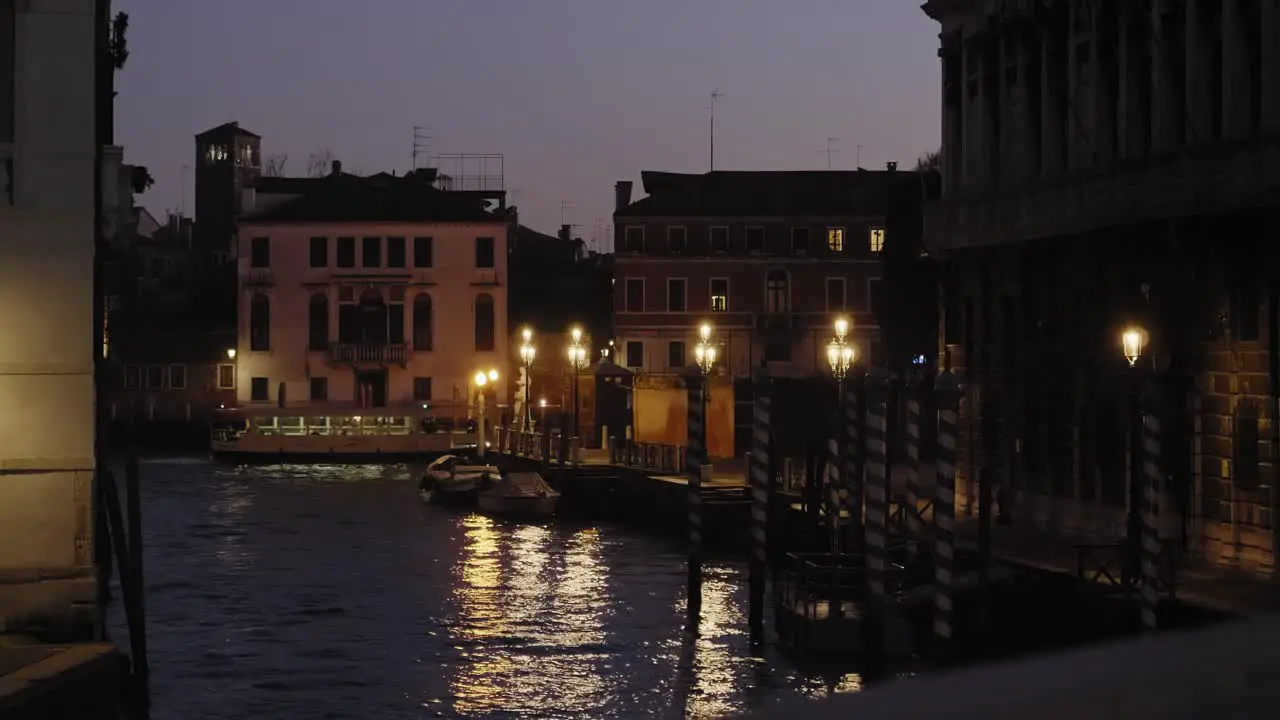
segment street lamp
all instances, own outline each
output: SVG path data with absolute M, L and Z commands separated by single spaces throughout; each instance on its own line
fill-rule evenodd
M 226 351 L 227 358 L 230 360 L 234 360 L 237 354 L 237 350 L 234 348 L 228 348 Z
M 578 396 L 579 392 L 579 373 L 587 366 L 587 349 L 583 343 L 583 332 L 581 328 L 575 325 L 570 330 L 571 341 L 568 351 L 568 359 L 573 372 L 572 398 L 574 406 L 573 414 L 574 432 L 575 437 L 580 434 L 580 405 Z
M 477 403 L 477 456 L 483 458 L 485 454 L 485 418 L 486 404 L 484 396 L 484 387 L 491 382 L 496 382 L 499 376 L 497 369 L 490 369 L 487 373 L 482 370 L 478 370 L 473 377 L 473 381 L 476 387 Z
M 1144 498 L 1142 483 L 1142 421 L 1139 403 L 1139 388 L 1140 380 L 1137 362 L 1142 356 L 1147 340 L 1147 332 L 1139 326 L 1130 326 L 1122 331 L 1120 339 L 1123 356 L 1128 363 L 1129 370 L 1128 479 L 1127 543 L 1129 552 L 1128 563 L 1125 569 L 1130 577 L 1135 576 L 1139 564 L 1141 528 L 1141 508 Z
M 718 353 L 718 348 L 712 343 L 712 336 L 713 328 L 711 324 L 703 322 L 699 328 L 699 341 L 694 347 L 695 361 L 704 377 L 708 375 L 714 367 Z
M 842 383 L 856 358 L 856 348 L 846 340 L 850 324 L 846 318 L 840 317 L 834 321 L 835 335 L 826 347 L 827 359 L 834 376 Z
M 1132 326 L 1123 331 L 1121 335 L 1121 343 L 1124 356 L 1131 368 L 1135 367 L 1138 360 L 1141 356 L 1146 344 L 1146 332 L 1140 327 Z
M 520 400 L 522 413 L 521 422 L 522 428 L 527 428 L 531 421 L 531 408 L 529 402 L 532 381 L 531 368 L 536 356 L 536 348 L 533 343 L 533 332 L 530 327 L 526 327 L 521 330 L 522 342 L 519 348 L 519 355 L 524 372 L 524 384 Z
M 540 418 L 540 427 L 542 428 L 542 432 L 547 433 L 546 424 L 546 414 L 547 402 L 545 398 L 539 398 Z

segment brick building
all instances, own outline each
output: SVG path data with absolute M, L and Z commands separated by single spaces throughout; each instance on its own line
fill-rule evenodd
M 926 211 L 925 244 L 945 267 L 942 357 L 967 380 L 962 439 L 961 486 L 984 469 L 1009 488 L 1016 518 L 1111 535 L 1123 526 L 1130 375 L 1119 344 L 1122 327 L 1142 325 L 1151 340 L 1135 371 L 1161 388 L 1167 487 L 1165 536 L 1197 557 L 1263 572 L 1274 570 L 1277 544 L 1274 460 L 1280 445 L 1280 331 L 1280 273 L 1276 269 L 1280 174 L 1280 4 L 1237 0 L 1163 0 L 1131 2 L 931 0 L 924 10 L 941 24 L 944 199 Z
M 764 367 L 772 377 L 809 378 L 828 376 L 825 352 L 836 316 L 849 317 L 861 363 L 885 365 L 889 360 L 881 332 L 886 258 L 895 240 L 887 230 L 890 188 L 905 185 L 917 209 L 921 182 L 915 173 L 859 170 L 807 172 L 714 172 L 697 175 L 645 171 L 642 178 L 647 197 L 632 202 L 630 181 L 616 185 L 614 301 L 618 364 L 637 372 L 636 386 L 680 384 L 680 378 L 692 370 L 697 328 L 704 320 L 713 323 L 723 359 L 722 384 L 736 381 L 733 395 L 744 405 L 750 401 L 750 378 Z M 725 418 L 717 414 L 707 424 L 713 436 L 720 422 L 749 427 L 745 408 L 735 423 L 731 402 Z M 681 412 L 663 408 L 647 413 L 661 417 L 652 427 L 673 427 Z M 636 403 L 637 427 L 644 428 L 646 410 L 638 394 Z M 904 222 L 904 237 L 915 237 L 915 223 Z M 665 442 L 678 441 L 679 428 Z M 743 443 L 727 440 L 719 447 Z

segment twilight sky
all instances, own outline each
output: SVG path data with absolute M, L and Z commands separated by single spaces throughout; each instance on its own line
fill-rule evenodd
M 327 147 L 350 169 L 366 172 L 409 169 L 414 125 L 428 126 L 432 152 L 504 153 L 506 182 L 524 224 L 552 234 L 562 221 L 581 225 L 576 234 L 589 240 L 610 223 L 615 180 L 638 179 L 641 169 L 704 173 L 709 167 L 709 95 L 717 87 L 716 169 L 825 169 L 826 137 L 836 137 L 832 168 L 853 169 L 859 144 L 862 167 L 879 168 L 892 159 L 906 166 L 939 144 L 937 26 L 919 10 L 920 0 L 220 0 L 115 0 L 116 8 L 130 13 L 130 60 L 118 78 L 117 141 L 125 147 L 126 161 L 148 166 L 157 183 L 140 201 L 159 217 L 182 205 L 182 166 L 194 164 L 193 134 L 231 120 L 263 136 L 263 154 L 289 153 L 288 173 L 303 174 L 309 153 Z M 185 208 L 194 214 L 193 174 L 186 172 Z

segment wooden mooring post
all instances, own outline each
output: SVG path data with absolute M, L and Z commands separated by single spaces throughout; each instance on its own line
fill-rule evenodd
M 937 405 L 936 488 L 933 511 L 934 537 L 934 614 L 933 631 L 936 657 L 944 658 L 948 655 L 953 637 L 953 614 L 955 571 L 955 511 L 958 422 L 961 387 L 955 375 L 948 371 L 939 376 L 935 384 L 935 398 Z
M 889 515 L 887 463 L 887 414 L 888 380 L 883 374 L 873 371 L 866 380 L 866 517 L 865 521 L 866 552 L 865 556 L 868 609 L 868 620 L 863 626 L 871 633 L 866 647 L 874 652 L 879 646 L 880 625 L 886 597 L 887 536 Z
M 705 377 L 690 378 L 688 387 L 686 473 L 688 477 L 687 494 L 688 509 L 687 516 L 688 546 L 688 582 L 686 610 L 690 629 L 696 633 L 699 624 L 702 595 L 702 558 L 703 532 L 702 483 L 705 464 Z
M 864 470 L 865 447 L 862 441 L 863 423 L 862 400 L 860 390 L 865 384 L 862 379 L 856 377 L 845 382 L 843 390 L 844 444 L 844 505 L 850 521 L 848 545 L 853 552 L 860 552 L 864 546 Z
M 764 388 L 758 386 L 754 403 L 752 445 L 750 461 L 751 517 L 751 558 L 749 582 L 749 620 L 750 640 L 753 647 L 764 643 L 764 624 L 768 562 L 768 553 L 771 485 L 774 481 L 771 471 L 772 441 L 772 397 Z
M 907 397 L 906 422 L 905 434 L 906 474 L 905 501 L 906 505 L 905 521 L 907 530 L 906 547 L 908 559 L 915 562 L 918 555 L 918 544 L 924 540 L 922 525 L 920 521 L 919 508 L 921 421 L 921 396 L 923 389 L 919 382 L 910 382 L 906 387 Z
M 1160 401 L 1159 393 L 1154 381 L 1149 381 L 1146 397 L 1147 405 L 1142 424 L 1142 462 L 1144 482 L 1141 545 L 1141 625 L 1143 630 L 1155 631 L 1158 624 L 1157 614 L 1160 591 L 1160 565 L 1161 547 L 1160 526 L 1162 482 Z

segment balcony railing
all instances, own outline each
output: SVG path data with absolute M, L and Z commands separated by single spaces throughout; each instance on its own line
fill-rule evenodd
M 1121 162 L 1104 170 L 1028 183 L 1014 190 L 973 197 L 960 197 L 928 205 L 924 213 L 927 246 L 941 250 L 973 246 L 995 245 L 1047 237 L 1079 234 L 1102 228 L 1200 214 L 1219 213 L 1280 202 L 1280 136 L 1272 135 Z
M 245 278 L 245 286 L 252 287 L 270 286 L 275 284 L 275 280 L 274 275 L 271 270 L 258 268 L 249 270 Z
M 327 352 L 329 361 L 339 363 L 405 363 L 407 355 L 407 345 L 401 344 L 331 343 Z

